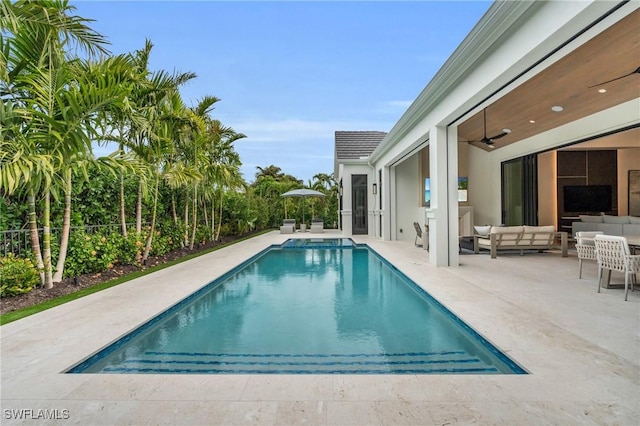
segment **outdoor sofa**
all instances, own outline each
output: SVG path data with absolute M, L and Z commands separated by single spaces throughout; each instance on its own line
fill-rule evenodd
M 579 215 L 580 221 L 572 223 L 572 228 L 573 236 L 578 232 L 591 231 L 599 231 L 606 235 L 619 236 L 640 236 L 640 217 L 636 216 L 592 215 Z
M 511 250 L 520 250 L 520 254 L 524 256 L 524 250 L 537 250 L 540 252 L 551 249 L 555 244 L 556 235 L 557 235 L 554 225 L 542 226 L 528 226 L 496 226 L 486 227 L 486 234 L 478 234 L 474 235 L 474 253 L 479 253 L 480 248 L 489 249 L 492 258 L 496 258 L 498 251 Z M 567 256 L 567 232 L 560 233 L 562 254 L 563 258 Z M 475 227 L 477 232 L 480 227 Z

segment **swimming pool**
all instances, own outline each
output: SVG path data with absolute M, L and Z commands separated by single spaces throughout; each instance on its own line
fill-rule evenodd
M 279 246 L 272 246 L 232 270 L 67 371 L 75 373 L 237 374 L 524 374 L 524 370 L 367 246 L 354 244 L 349 239 L 292 239 Z

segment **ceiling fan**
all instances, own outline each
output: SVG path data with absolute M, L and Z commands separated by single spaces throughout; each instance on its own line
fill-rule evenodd
M 606 81 L 590 86 L 588 86 L 588 88 L 592 88 L 609 83 L 618 80 L 628 77 L 634 74 L 640 74 L 640 67 L 638 67 L 638 68 L 624 75 L 614 78 L 610 80 Z
M 483 111 L 484 123 L 484 127 L 483 125 L 484 131 L 483 138 L 479 140 L 471 141 L 469 142 L 478 142 L 486 144 L 490 148 L 494 148 L 494 140 L 499 139 L 511 133 L 510 129 L 505 128 L 502 133 L 495 135 L 496 136 L 487 137 L 486 124 L 486 107 Z

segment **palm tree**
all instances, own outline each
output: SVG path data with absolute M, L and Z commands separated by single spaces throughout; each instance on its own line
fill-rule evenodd
M 180 138 L 180 133 L 190 121 L 187 109 L 180 96 L 176 87 L 171 91 L 167 91 L 152 110 L 152 119 L 148 122 L 153 126 L 146 144 L 138 147 L 138 152 L 152 166 L 154 176 L 152 216 L 150 230 L 141 262 L 146 262 L 149 255 L 155 231 L 158 199 L 158 191 L 161 179 L 165 179 L 173 188 L 188 184 L 201 176 L 196 171 L 183 167 L 183 163 L 174 164 L 170 161 L 176 148 L 176 140 Z
M 64 194 L 64 204 L 63 223 L 60 241 L 60 250 L 53 282 L 61 282 L 63 275 L 70 230 L 72 179 L 72 173 L 79 174 L 87 178 L 87 167 L 90 162 L 100 167 L 119 172 L 121 176 L 126 172 L 140 173 L 144 169 L 144 165 L 132 160 L 119 151 L 109 156 L 94 160 L 92 155 L 85 154 L 91 152 L 91 142 L 101 140 L 105 137 L 102 133 L 104 118 L 116 111 L 125 108 L 125 103 L 121 102 L 131 89 L 128 84 L 131 68 L 128 55 L 121 55 L 113 57 L 104 58 L 96 62 L 88 61 L 79 62 L 78 78 L 74 85 L 70 85 L 68 92 L 75 94 L 70 103 L 74 106 L 84 101 L 84 114 L 90 118 L 91 125 L 84 125 L 82 134 L 89 138 L 83 142 L 86 147 L 85 151 L 65 158 L 60 169 Z
M 111 117 L 117 124 L 116 132 L 111 138 L 119 143 L 119 150 L 132 152 L 141 160 L 154 165 L 156 159 L 150 160 L 146 156 L 150 154 L 148 148 L 154 136 L 153 131 L 157 128 L 161 113 L 160 109 L 163 102 L 167 99 L 176 95 L 178 87 L 196 77 L 195 73 L 188 72 L 184 73 L 176 72 L 172 74 L 162 70 L 154 72 L 149 70 L 149 58 L 154 45 L 150 40 L 146 40 L 143 48 L 134 52 L 131 56 L 133 68 L 132 78 L 133 84 L 131 92 L 127 95 L 126 102 L 130 108 Z M 136 207 L 136 233 L 140 234 L 142 226 L 142 206 L 144 196 L 147 192 L 146 178 L 140 175 Z M 124 178 L 120 176 L 120 217 L 123 234 L 126 235 L 126 218 L 124 198 Z
M 31 144 L 23 131 L 24 125 L 23 116 L 18 114 L 12 107 L 12 102 L 3 102 L 0 117 L 0 189 L 3 194 L 11 195 L 18 191 L 24 191 L 27 195 L 30 236 L 32 242 L 31 247 L 43 285 L 45 280 L 44 265 L 39 238 L 35 203 L 36 195 L 40 188 L 50 186 L 55 176 L 55 167 L 52 155 L 38 153 L 36 147 Z
M 198 170 L 205 165 L 206 159 L 205 151 L 210 144 L 212 136 L 208 129 L 211 125 L 211 119 L 209 115 L 213 108 L 214 104 L 218 102 L 218 98 L 211 96 L 206 96 L 193 108 L 189 110 L 192 123 L 183 134 L 183 151 L 194 170 Z M 198 207 L 199 201 L 198 190 L 201 180 L 199 179 L 193 181 L 192 208 L 192 229 L 189 247 L 192 251 L 194 246 L 198 221 Z
M 325 223 L 333 226 L 337 225 L 338 206 L 337 204 L 338 184 L 332 174 L 319 173 L 313 176 L 313 181 L 310 185 L 310 187 L 327 195 L 327 197 L 322 198 L 322 217 Z
M 262 177 L 270 176 L 277 181 L 281 181 L 285 176 L 281 168 L 274 165 L 270 165 L 263 168 L 264 167 L 257 166 L 258 171 L 255 176 L 256 181 Z
M 94 90 L 87 92 L 83 79 L 81 60 L 69 56 L 68 52 L 82 49 L 90 58 L 98 53 L 107 53 L 104 38 L 85 24 L 89 21 L 71 14 L 74 9 L 66 0 L 38 1 L 22 0 L 9 5 L 3 0 L 2 12 L 7 14 L 0 21 L 0 31 L 8 35 L 2 46 L 3 58 L 7 65 L 7 80 L 3 80 L 2 93 L 3 102 L 10 103 L 23 121 L 20 127 L 21 137 L 18 142 L 26 144 L 25 152 L 48 159 L 57 175 L 70 158 L 89 153 L 91 148 L 92 119 L 102 106 L 118 101 L 118 96 L 113 91 L 105 90 L 104 81 L 93 86 Z M 50 197 L 55 194 L 54 179 L 38 179 L 39 186 L 31 184 L 29 190 L 32 244 L 35 250 L 39 250 L 38 234 L 35 230 L 35 193 L 40 190 L 44 200 L 43 225 L 42 266 L 44 273 L 44 287 L 49 288 L 53 286 L 52 275 L 50 219 Z
M 235 150 L 233 145 L 236 141 L 246 137 L 244 134 L 236 132 L 233 128 L 224 125 L 218 120 L 211 120 L 208 129 L 209 136 L 206 157 L 205 187 L 209 187 L 209 194 L 212 198 L 211 225 L 212 235 L 215 231 L 214 239 L 218 241 L 221 230 L 224 194 L 225 190 L 234 190 L 246 188 L 246 184 L 240 171 L 241 162 L 238 154 Z M 216 193 L 219 201 L 219 211 L 216 231 L 215 208 Z

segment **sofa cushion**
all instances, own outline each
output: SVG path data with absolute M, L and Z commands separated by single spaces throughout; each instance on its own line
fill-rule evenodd
M 633 224 L 624 224 L 622 225 L 623 231 L 623 236 L 640 236 L 640 223 L 634 224 L 636 223 L 631 223 Z
M 529 226 L 525 225 L 523 230 L 526 233 L 555 233 L 555 226 L 551 225 L 539 226 Z
M 521 226 L 493 226 L 492 225 L 490 234 L 518 234 L 523 232 L 525 227 Z
M 602 223 L 597 225 L 597 230 L 598 230 L 602 231 L 605 235 L 618 236 L 622 236 L 623 234 L 623 224 L 607 223 Z
M 601 215 L 593 216 L 595 215 L 579 215 L 580 220 L 581 222 L 594 223 L 599 223 L 603 222 L 603 219 Z
M 636 216 L 628 216 L 631 224 L 640 224 L 640 217 Z
M 630 223 L 629 216 L 622 216 L 604 215 L 603 218 L 604 223 L 621 224 L 626 224 Z
M 520 234 L 518 233 L 512 233 L 508 234 L 501 234 L 498 238 L 498 243 L 499 247 L 508 247 L 517 246 L 519 240 Z M 488 238 L 478 238 L 478 246 L 487 248 L 491 247 L 491 240 Z
M 519 240 L 524 228 L 523 226 L 503 226 L 505 227 L 492 226 L 490 234 L 496 234 L 496 239 L 501 247 L 508 246 L 517 246 Z M 490 239 L 486 239 L 489 241 L 488 245 L 490 246 Z
M 574 235 L 578 232 L 585 231 L 598 231 L 598 223 L 578 222 L 573 222 L 572 225 L 572 231 Z
M 529 244 L 533 246 L 548 246 L 552 244 L 555 238 L 555 226 L 551 225 L 546 226 L 524 226 L 524 231 L 521 238 L 521 244 Z

